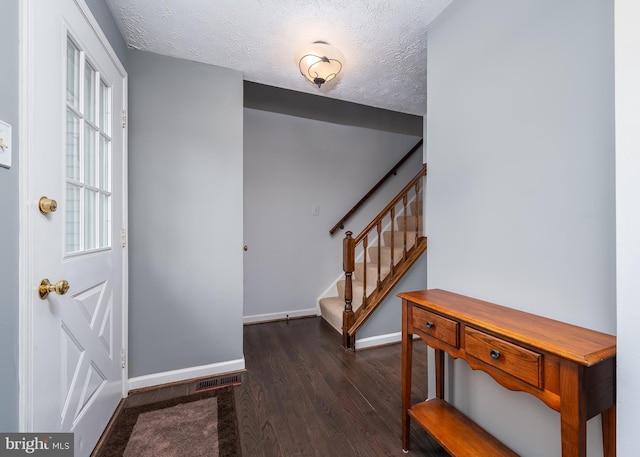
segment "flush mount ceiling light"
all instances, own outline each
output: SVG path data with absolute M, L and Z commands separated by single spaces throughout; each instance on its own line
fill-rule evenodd
M 332 80 L 339 74 L 343 67 L 344 57 L 340 51 L 323 41 L 317 41 L 301 49 L 296 56 L 296 61 L 299 67 L 301 74 L 311 82 L 320 88 L 323 84 Z

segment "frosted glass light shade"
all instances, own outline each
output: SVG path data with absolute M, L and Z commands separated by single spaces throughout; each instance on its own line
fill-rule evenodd
M 342 53 L 327 43 L 321 41 L 317 41 L 305 47 L 298 52 L 296 56 L 296 61 L 303 76 L 311 82 L 320 88 L 323 84 L 332 80 L 339 74 L 343 67 L 344 61 L 344 57 Z

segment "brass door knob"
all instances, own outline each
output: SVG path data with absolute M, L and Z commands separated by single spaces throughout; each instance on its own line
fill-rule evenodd
M 61 280 L 55 283 L 56 284 L 51 284 L 49 280 L 46 278 L 41 281 L 38 289 L 40 298 L 45 300 L 52 291 L 59 295 L 63 295 L 66 294 L 70 287 L 69 283 L 65 280 Z
M 49 213 L 54 212 L 57 210 L 57 204 L 56 200 L 50 199 L 45 196 L 44 196 L 40 198 L 39 203 L 39 209 L 41 213 L 45 215 Z

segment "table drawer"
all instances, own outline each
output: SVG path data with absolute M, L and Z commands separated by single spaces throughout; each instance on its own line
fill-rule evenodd
M 412 308 L 413 328 L 420 333 L 428 335 L 454 347 L 459 347 L 459 323 L 455 321 L 434 313 L 428 311 L 422 308 L 413 306 Z
M 538 388 L 543 388 L 542 365 L 542 355 L 512 343 L 470 327 L 465 327 L 464 333 L 465 337 L 465 353 L 495 367 L 525 382 Z

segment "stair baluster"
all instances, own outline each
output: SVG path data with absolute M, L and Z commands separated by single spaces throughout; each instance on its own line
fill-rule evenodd
M 414 244 L 418 242 L 418 234 L 423 233 L 423 228 L 424 220 L 423 222 L 422 187 L 422 181 L 417 181 L 415 184 L 415 191 L 416 199 L 415 197 L 416 207 L 416 212 L 418 216 L 417 221 L 416 228 Z
M 395 252 L 395 231 L 396 233 L 394 221 L 396 220 L 396 213 L 395 206 L 390 209 L 391 226 L 390 241 L 391 253 L 392 275 L 396 267 L 395 266 L 394 256 Z M 404 250 L 406 251 L 406 244 L 405 242 Z
M 377 288 L 380 288 L 382 277 L 381 267 L 381 263 L 382 258 L 381 257 L 382 251 L 381 247 L 382 247 L 381 243 L 382 237 L 382 221 L 379 221 L 377 225 L 377 262 L 376 260 L 377 266 L 377 273 L 376 284 Z M 366 299 L 365 301 L 364 303 L 366 303 Z

